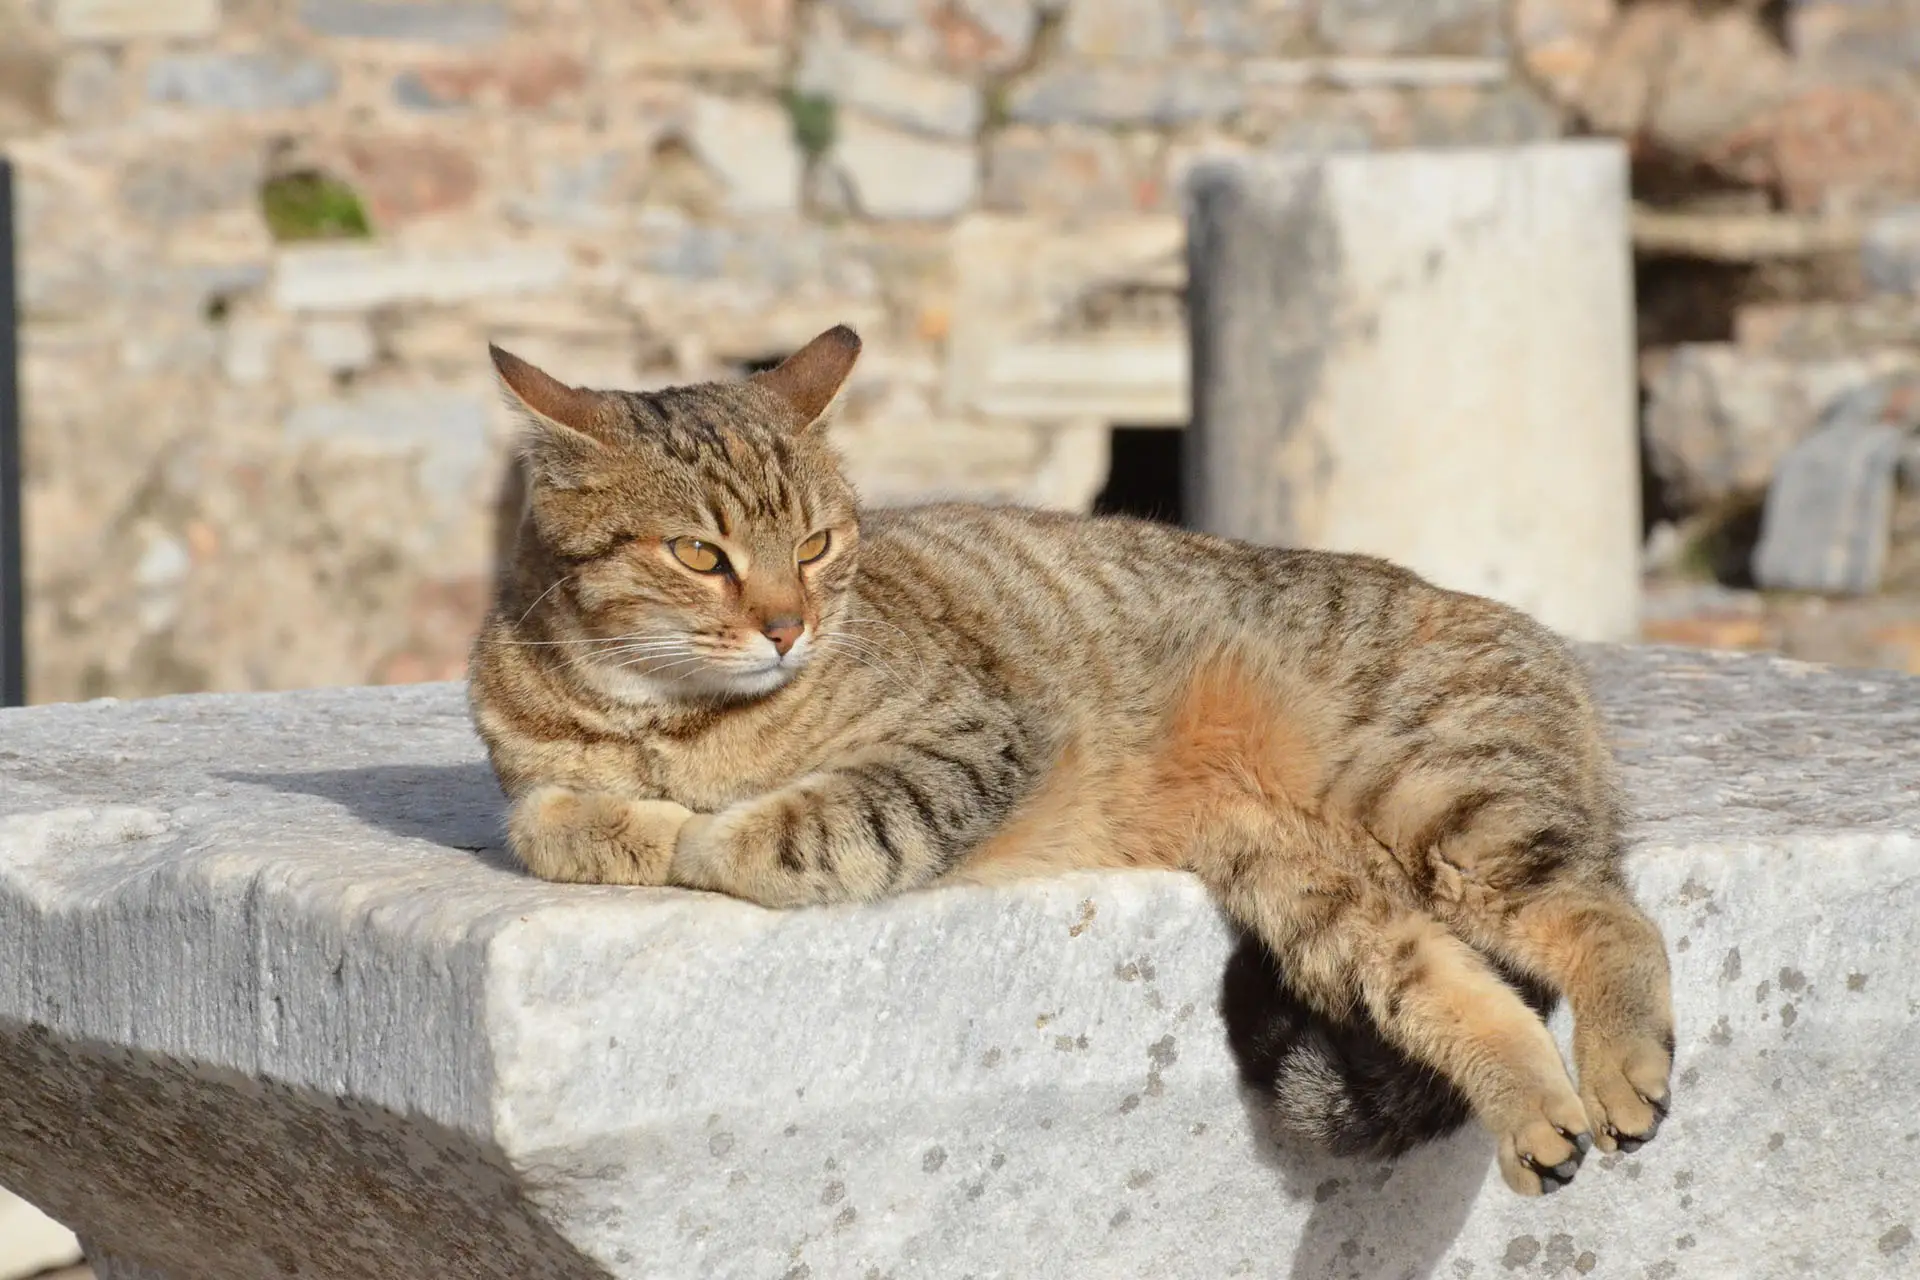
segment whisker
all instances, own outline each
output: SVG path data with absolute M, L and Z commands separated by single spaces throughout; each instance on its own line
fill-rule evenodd
M 828 633 L 825 638 L 837 639 L 848 644 L 857 644 L 864 647 L 864 651 L 883 659 L 891 660 L 898 656 L 879 641 L 870 637 L 857 636 L 840 631 Z M 928 676 L 927 664 L 923 656 L 915 652 L 913 656 L 917 666 L 919 679 L 925 681 Z
M 567 574 L 558 578 L 533 601 L 517 622 L 516 626 L 524 623 L 538 605 L 550 594 L 565 582 L 570 580 L 573 575 Z
M 822 637 L 818 642 L 824 651 L 838 653 L 897 683 L 904 692 L 911 692 L 914 686 L 896 670 L 870 653 L 853 646 L 846 636 L 837 634 Z

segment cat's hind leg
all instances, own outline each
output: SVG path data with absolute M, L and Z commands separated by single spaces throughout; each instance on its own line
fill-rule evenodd
M 1669 1082 L 1675 1047 L 1668 958 L 1660 932 L 1616 880 L 1566 876 L 1534 893 L 1504 920 L 1496 946 L 1509 958 L 1565 991 L 1574 1016 L 1573 1050 L 1582 1095 L 1598 1146 L 1632 1152 L 1655 1136 L 1670 1104 Z
M 1350 1017 L 1357 1004 L 1391 1044 L 1450 1080 L 1464 1094 L 1477 1118 L 1497 1137 L 1501 1174 L 1512 1189 L 1527 1196 L 1555 1190 L 1572 1179 L 1590 1143 L 1587 1111 L 1543 1022 L 1488 961 L 1434 918 L 1378 886 L 1355 861 L 1354 839 L 1305 814 L 1255 816 L 1249 806 L 1216 808 L 1196 846 L 1194 869 L 1213 886 L 1230 913 L 1258 934 L 1282 961 L 1291 988 L 1316 1010 L 1333 1018 Z

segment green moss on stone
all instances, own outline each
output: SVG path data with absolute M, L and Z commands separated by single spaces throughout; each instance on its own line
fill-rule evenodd
M 360 198 L 348 184 L 324 174 L 305 172 L 270 178 L 261 189 L 261 207 L 271 235 L 278 242 L 371 238 L 372 228 Z

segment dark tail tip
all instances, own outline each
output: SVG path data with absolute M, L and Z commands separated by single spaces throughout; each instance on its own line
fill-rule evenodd
M 1329 1153 L 1346 1156 L 1392 1157 L 1458 1130 L 1471 1116 L 1468 1101 L 1454 1085 L 1429 1067 L 1415 1062 L 1387 1040 L 1363 1010 L 1337 1020 L 1312 1010 L 1289 984 L 1279 960 L 1259 939 L 1246 935 L 1231 958 L 1224 976 L 1221 1009 L 1242 1080 L 1271 1099 L 1274 1116 L 1282 1129 Z M 1553 993 L 1501 968 L 1503 974 L 1542 1018 L 1551 1012 Z

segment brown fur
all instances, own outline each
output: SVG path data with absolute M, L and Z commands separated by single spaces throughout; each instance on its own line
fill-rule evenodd
M 1665 1109 L 1672 1048 L 1665 945 L 1622 885 L 1614 770 L 1581 669 L 1551 632 L 1510 607 L 1434 587 L 1406 570 L 1366 557 L 1254 547 L 1144 523 L 968 506 L 861 512 L 818 423 L 853 364 L 859 339 L 838 328 L 756 380 L 637 394 L 571 389 L 501 351 L 495 363 L 528 422 L 529 498 L 514 557 L 472 662 L 473 712 L 512 807 L 509 839 L 526 866 L 552 880 L 689 885 L 780 907 L 878 897 L 947 881 L 991 882 L 1071 867 L 1167 867 L 1193 871 L 1284 964 L 1289 985 L 1320 1018 L 1369 1020 L 1394 1049 L 1453 1083 L 1499 1142 L 1501 1170 L 1514 1189 L 1533 1194 L 1571 1178 L 1590 1135 L 1605 1150 L 1650 1139 Z M 1575 1010 L 1577 1091 L 1539 1017 L 1495 966 L 1564 992 Z M 724 551 L 735 572 L 696 574 L 674 556 L 673 540 L 691 538 Z M 778 663 L 764 633 L 788 616 L 804 620 L 804 639 Z M 830 550 L 804 565 L 794 550 L 824 529 Z

